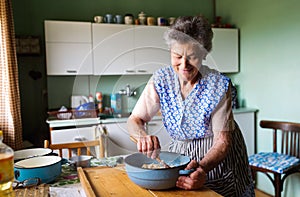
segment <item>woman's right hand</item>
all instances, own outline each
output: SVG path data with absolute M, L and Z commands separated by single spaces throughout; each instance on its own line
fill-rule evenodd
M 154 159 L 158 157 L 160 153 L 160 149 L 161 149 L 159 140 L 157 136 L 151 135 L 147 135 L 142 137 L 137 138 L 137 147 L 138 151 L 143 153 L 144 154 L 148 157 Z

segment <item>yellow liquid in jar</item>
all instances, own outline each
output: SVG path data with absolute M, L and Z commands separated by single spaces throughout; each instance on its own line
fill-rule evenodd
M 12 184 L 14 180 L 14 164 L 13 157 L 14 156 L 1 153 L 0 154 L 0 197 L 14 197 L 15 195 L 14 191 L 13 190 Z

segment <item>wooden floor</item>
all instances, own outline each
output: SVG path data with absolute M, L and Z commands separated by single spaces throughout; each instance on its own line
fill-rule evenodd
M 272 197 L 272 196 L 265 193 L 259 190 L 255 189 L 255 196 L 258 197 Z

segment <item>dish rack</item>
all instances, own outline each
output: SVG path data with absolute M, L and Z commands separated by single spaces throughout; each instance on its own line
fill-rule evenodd
M 97 118 L 99 111 L 97 109 L 89 110 L 83 110 L 69 109 L 65 111 L 50 111 L 48 112 L 49 118 L 57 119 L 62 120 L 74 119 L 87 118 Z

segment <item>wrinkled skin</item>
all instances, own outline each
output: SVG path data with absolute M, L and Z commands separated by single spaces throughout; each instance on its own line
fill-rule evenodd
M 199 189 L 203 186 L 206 180 L 206 173 L 201 167 L 197 161 L 193 160 L 187 165 L 186 169 L 195 169 L 195 171 L 188 176 L 180 176 L 177 181 L 176 184 L 176 186 L 182 189 L 188 190 L 192 190 Z
M 147 136 L 139 137 L 137 143 L 137 147 L 138 151 L 143 153 L 143 154 L 147 155 L 147 157 L 154 159 L 158 157 L 160 153 L 160 149 L 161 149 L 159 140 L 157 136 L 149 135 L 145 135 Z

